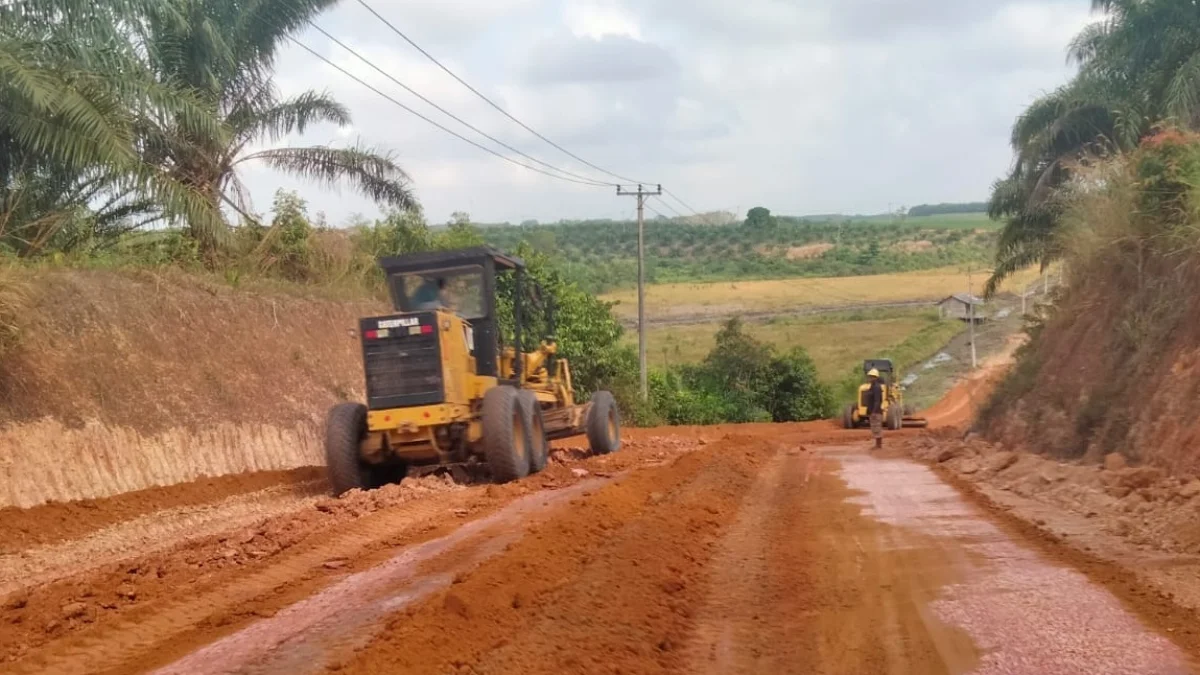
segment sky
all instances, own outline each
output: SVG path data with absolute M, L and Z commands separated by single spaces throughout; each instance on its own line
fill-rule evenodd
M 1069 39 L 1092 18 L 1086 0 L 367 0 L 378 12 L 468 82 L 533 129 L 595 165 L 622 176 L 661 184 L 685 204 L 665 198 L 678 212 L 725 210 L 741 214 L 759 204 L 781 214 L 879 213 L 909 204 L 986 200 L 991 183 L 1010 166 L 1009 132 L 1014 119 L 1034 98 L 1066 82 L 1072 71 L 1065 54 Z M 324 125 L 279 142 L 284 145 L 365 145 L 393 154 L 408 175 L 430 222 L 444 222 L 457 210 L 480 222 L 631 217 L 636 200 L 615 195 L 613 187 L 592 187 L 559 181 L 507 163 L 430 126 L 295 46 L 279 55 L 275 82 L 284 96 L 312 89 L 330 93 L 350 109 L 354 124 L 343 129 Z M 620 182 L 574 161 L 511 122 L 423 57 L 354 0 L 344 0 L 316 23 L 405 84 L 509 145 L 552 165 L 605 181 Z M 294 189 L 333 224 L 379 215 L 379 208 L 347 186 L 332 189 L 247 164 L 242 171 L 258 212 L 268 212 L 276 189 Z M 484 144 L 491 144 L 423 103 L 316 31 L 297 35 L 301 42 L 410 107 Z M 650 208 L 673 217 L 668 205 L 652 198 Z

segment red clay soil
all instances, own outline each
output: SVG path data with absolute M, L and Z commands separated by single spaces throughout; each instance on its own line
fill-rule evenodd
M 306 494 L 324 489 L 324 468 L 308 467 L 294 470 L 263 472 L 207 478 L 187 483 L 135 491 L 105 498 L 46 504 L 26 509 L 11 507 L 0 509 L 0 555 L 37 546 L 78 538 L 108 526 L 167 509 L 214 503 L 224 498 L 281 485 L 293 486 L 296 491 Z
M 87 559 L 77 561 L 81 572 L 47 584 L 36 584 L 0 599 L 0 670 L 7 672 L 45 672 L 51 663 L 60 672 L 137 672 L 150 665 L 156 665 L 308 595 L 349 572 L 371 567 L 396 549 L 443 535 L 528 493 L 573 485 L 588 476 L 612 476 L 633 466 L 658 462 L 695 447 L 701 441 L 636 435 L 618 454 L 572 460 L 573 453 L 558 450 L 547 471 L 514 484 L 462 487 L 431 477 L 366 493 L 354 492 L 340 499 L 298 500 L 298 510 L 220 535 L 181 540 L 149 555 L 132 555 L 122 561 L 91 568 Z M 154 646 L 151 654 L 126 661 L 147 645 Z M 80 645 L 105 645 L 81 655 Z M 222 511 L 215 508 L 212 517 L 221 518 Z
M 490 674 L 763 672 L 896 673 L 962 673 L 975 663 L 975 650 L 961 632 L 929 621 L 913 598 L 928 597 L 948 578 L 930 572 L 935 547 L 890 547 L 887 526 L 863 515 L 834 471 L 837 464 L 794 445 L 743 433 L 606 487 L 566 509 L 490 563 L 457 578 L 451 588 L 395 617 L 379 637 L 346 659 L 327 664 L 330 671 L 342 673 L 485 673 Z

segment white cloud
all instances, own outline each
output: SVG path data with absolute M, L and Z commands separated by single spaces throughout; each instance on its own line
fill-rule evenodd
M 563 22 L 573 36 L 599 39 L 610 36 L 619 36 L 642 39 L 640 24 L 632 14 L 621 7 L 619 3 L 610 1 L 582 0 L 574 0 L 566 4 L 563 9 Z
M 760 203 L 780 212 L 881 211 L 889 204 L 984 198 L 992 180 L 1005 170 L 1011 157 L 1007 143 L 1011 121 L 1035 96 L 1066 81 L 1065 44 L 1088 19 L 1086 3 L 1075 0 L 881 1 L 873 0 L 507 0 L 376 0 L 374 5 L 458 73 L 525 122 L 589 161 L 633 178 L 659 180 L 698 209 L 748 207 Z M 552 180 L 491 157 L 432 128 L 296 49 L 282 57 L 278 81 L 281 90 L 327 89 L 355 113 L 352 130 L 317 129 L 295 143 L 361 142 L 398 153 L 433 221 L 461 208 L 484 220 L 556 219 L 611 215 L 627 208 L 607 189 L 593 189 Z M 517 127 L 419 55 L 351 2 L 320 22 L 399 79 L 498 138 L 556 165 L 595 175 Z M 304 41 L 399 100 L 469 134 L 319 36 L 305 34 Z M 352 212 L 372 213 L 375 209 L 347 189 L 337 194 L 305 186 L 301 193 L 335 222 Z M 297 185 L 260 169 L 247 176 L 261 211 L 277 185 Z

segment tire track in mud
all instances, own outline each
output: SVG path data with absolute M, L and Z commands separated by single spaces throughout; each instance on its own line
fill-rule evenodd
M 138 672 L 160 666 L 314 594 L 349 573 L 365 570 L 394 556 L 396 549 L 444 536 L 528 493 L 548 495 L 581 481 L 579 474 L 611 475 L 627 468 L 660 462 L 696 447 L 715 432 L 697 429 L 687 440 L 635 433 L 622 452 L 594 458 L 570 448 L 556 450 L 551 466 L 542 474 L 508 485 L 455 486 L 432 476 L 366 493 L 351 493 L 343 498 L 307 498 L 297 508 L 250 524 L 228 518 L 221 533 L 164 543 L 161 552 L 130 551 L 128 556 L 98 565 L 88 556 L 62 562 L 64 577 L 51 583 L 31 583 L 19 591 L 0 598 L 0 671 L 25 673 L 46 672 L 49 663 L 66 672 L 97 672 L 99 662 L 112 664 L 110 672 Z M 219 505 L 209 505 L 218 512 L 209 522 L 221 524 Z M 89 538 L 65 543 L 78 549 Z M 133 520 L 114 527 L 136 526 Z
M 761 438 L 733 437 L 680 457 L 666 465 L 635 470 L 624 479 L 580 498 L 528 534 L 495 559 L 463 576 L 450 588 L 390 619 L 384 632 L 352 658 L 335 666 L 341 673 L 444 673 L 448 672 L 546 674 L 572 672 L 676 673 L 682 662 L 694 611 L 705 596 L 705 567 L 728 523 L 733 519 L 760 466 L 775 450 Z
M 835 474 L 837 461 L 793 447 L 777 455 L 762 471 L 736 522 L 730 529 L 712 566 L 711 594 L 698 616 L 684 672 L 721 674 L 802 672 L 809 673 L 918 673 L 927 674 L 967 672 L 975 661 L 974 648 L 964 634 L 927 617 L 919 608 L 947 579 L 934 574 L 911 575 L 931 560 L 919 548 L 894 546 L 894 531 L 864 516 L 847 498 L 852 494 Z

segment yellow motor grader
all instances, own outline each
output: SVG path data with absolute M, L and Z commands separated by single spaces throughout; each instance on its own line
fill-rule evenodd
M 586 404 L 576 403 L 568 361 L 557 354 L 552 306 L 543 306 L 537 287 L 528 282 L 523 261 L 486 247 L 381 258 L 396 313 L 359 320 L 365 378 L 366 403 L 339 403 L 328 413 L 325 446 L 329 477 L 335 495 L 354 488 L 367 489 L 445 468 L 456 474 L 486 468 L 494 480 L 505 483 L 542 470 L 548 461 L 550 440 L 586 434 L 592 453 L 607 454 L 620 449 L 620 415 L 611 392 L 595 392 Z M 524 350 L 527 304 L 543 312 L 548 334 L 530 351 Z M 504 313 L 508 329 L 502 329 L 500 313 Z
M 903 387 L 897 382 L 898 376 L 891 361 L 887 359 L 867 359 L 863 365 L 864 381 L 872 370 L 878 371 L 884 392 L 883 413 L 885 427 L 892 430 L 898 430 L 905 427 L 922 428 L 927 426 L 928 422 L 925 418 L 913 416 L 903 400 Z M 847 405 L 843 412 L 843 427 L 849 429 L 869 425 L 869 418 L 864 397 L 870 386 L 869 382 L 865 382 L 858 387 L 855 401 Z

